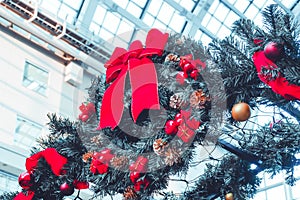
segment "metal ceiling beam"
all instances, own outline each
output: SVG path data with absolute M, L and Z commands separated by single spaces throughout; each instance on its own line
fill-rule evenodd
M 147 25 L 141 20 L 137 18 L 130 13 L 124 9 L 122 8 L 111 0 L 99 0 L 99 3 L 106 6 L 106 7 L 110 9 L 111 12 L 116 12 L 120 15 L 125 18 L 132 23 L 136 25 L 137 28 L 143 29 L 147 29 L 151 28 Z
M 217 37 L 206 28 L 207 27 L 202 26 L 199 22 L 203 21 L 202 20 L 201 16 L 200 18 L 191 12 L 182 7 L 181 5 L 176 2 L 172 0 L 165 0 L 163 1 L 167 3 L 171 6 L 177 11 L 178 11 L 180 15 L 184 16 L 189 22 L 193 24 L 197 24 L 196 27 L 200 29 L 203 32 L 213 39 Z M 191 37 L 194 35 L 190 35 L 190 33 L 185 33 L 187 34 Z M 191 34 L 193 34 L 192 32 Z
M 28 23 L 27 21 L 16 14 L 1 6 L 0 7 L 0 16 L 19 27 L 30 33 L 49 44 L 54 46 L 62 51 L 66 52 L 66 53 L 75 57 L 79 60 L 85 63 L 91 68 L 99 72 L 104 73 L 105 73 L 106 69 L 104 67 L 103 63 L 100 62 L 94 58 L 87 54 L 81 51 L 76 48 L 69 45 L 65 42 L 56 38 L 56 37 L 47 33 L 48 32 L 41 31 L 41 29 L 33 24 L 34 23 Z
M 230 3 L 226 0 L 220 0 L 220 2 L 224 4 L 224 5 L 235 13 L 242 18 L 246 18 L 246 16 L 235 7 Z

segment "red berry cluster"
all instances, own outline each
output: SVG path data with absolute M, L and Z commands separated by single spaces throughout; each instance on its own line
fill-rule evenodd
M 90 102 L 86 104 L 82 103 L 80 107 L 79 108 L 81 112 L 81 113 L 78 118 L 83 122 L 86 122 L 90 117 L 92 115 L 95 113 L 95 107 L 93 103 Z
M 184 83 L 184 79 L 188 78 L 188 76 L 189 76 L 195 80 L 197 80 L 198 74 L 199 71 L 197 67 L 192 64 L 188 59 L 182 58 L 181 58 L 179 62 L 179 65 L 183 71 L 178 72 L 177 77 L 176 75 L 176 80 L 179 84 L 183 85 Z
M 110 149 L 107 148 L 99 152 L 95 152 L 93 155 L 92 160 L 90 167 L 91 172 L 94 174 L 104 174 L 108 172 L 108 168 L 110 160 L 116 155 L 112 154 Z
M 143 173 L 145 173 L 148 167 L 148 159 L 142 156 L 139 156 L 135 162 L 131 164 L 129 168 L 130 172 L 130 179 L 134 185 L 134 187 L 136 191 L 140 191 L 142 188 L 145 189 L 149 186 L 150 182 L 146 177 L 142 178 L 141 178 Z
M 182 118 L 181 113 L 177 113 L 175 116 L 174 120 L 168 120 L 165 125 L 165 131 L 167 135 L 174 135 L 178 132 L 178 128 L 182 122 Z

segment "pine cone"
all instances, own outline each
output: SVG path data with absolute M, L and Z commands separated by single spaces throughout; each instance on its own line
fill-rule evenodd
M 125 192 L 123 194 L 125 200 L 137 200 L 138 198 L 138 196 L 136 192 L 133 187 L 128 186 L 125 190 Z
M 165 59 L 165 62 L 171 61 L 176 62 L 180 60 L 180 57 L 177 55 L 171 53 L 167 55 Z
M 184 103 L 180 94 L 175 94 L 170 97 L 169 106 L 172 108 L 177 109 L 181 109 Z
M 82 158 L 84 162 L 88 162 L 88 160 L 92 158 L 93 154 L 92 152 L 89 152 L 85 153 L 82 157 Z
M 168 143 L 162 140 L 164 139 L 160 138 L 156 140 L 155 140 L 153 144 L 153 149 L 155 154 L 156 153 L 158 155 L 162 155 L 164 151 L 165 147 L 167 144 Z
M 168 148 L 165 152 L 165 163 L 170 166 L 175 165 L 173 164 L 177 163 L 181 162 L 180 150 L 175 148 Z
M 119 170 L 126 170 L 124 169 L 128 168 L 128 164 L 129 160 L 126 156 L 122 156 L 118 157 L 116 156 L 112 158 L 110 162 L 111 165 L 115 168 Z
M 200 89 L 195 91 L 191 94 L 190 99 L 190 103 L 191 107 L 195 108 L 199 108 L 200 109 L 205 108 L 205 106 L 206 102 L 210 101 L 210 99 L 209 95 L 205 94 L 202 90 L 203 89 Z
M 98 136 L 95 136 L 91 138 L 91 142 L 97 145 L 98 146 L 102 146 L 102 137 L 100 135 L 96 135 Z

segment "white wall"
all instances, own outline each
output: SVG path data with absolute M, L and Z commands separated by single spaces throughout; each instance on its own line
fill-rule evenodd
M 62 116 L 68 117 L 72 120 L 76 119 L 79 113 L 78 106 L 87 96 L 85 89 L 91 84 L 90 80 L 93 76 L 84 71 L 83 83 L 77 88 L 64 81 L 64 76 L 65 66 L 60 59 L 48 55 L 43 51 L 30 45 L 21 40 L 14 38 L 12 34 L 8 34 L 0 29 L 0 118 L 0 169 L 8 170 L 11 169 L 10 172 L 18 175 L 18 171 L 24 171 L 25 158 L 29 155 L 29 149 L 23 149 L 14 143 L 14 130 L 15 132 L 17 114 L 40 125 L 44 126 L 43 133 L 47 129 L 44 125 L 48 122 L 47 113 L 57 113 Z M 25 62 L 27 61 L 47 71 L 49 75 L 47 94 L 46 96 L 41 95 L 23 86 L 22 84 Z

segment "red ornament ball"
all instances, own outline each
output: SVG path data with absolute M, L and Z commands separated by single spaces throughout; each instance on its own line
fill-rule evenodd
M 18 180 L 20 186 L 24 189 L 29 189 L 32 185 L 33 187 L 32 174 L 28 172 L 24 172 L 20 174 Z
M 199 70 L 195 69 L 190 73 L 191 78 L 194 78 L 192 79 L 197 80 L 198 75 L 198 71 Z
M 176 122 L 173 120 L 168 120 L 165 125 L 165 131 L 167 135 L 172 135 L 176 134 L 178 130 L 178 126 Z
M 131 172 L 130 175 L 130 180 L 133 181 L 131 182 L 135 184 L 140 177 L 141 177 L 140 173 L 136 172 Z
M 234 198 L 233 193 L 227 193 L 225 196 L 225 200 L 234 200 Z
M 237 121 L 244 121 L 248 120 L 251 114 L 250 107 L 247 103 L 237 103 L 239 104 L 235 104 L 232 109 L 232 115 L 233 119 L 235 119 Z
M 60 190 L 63 195 L 68 196 L 72 195 L 74 192 L 74 186 L 67 183 L 63 183 L 60 187 Z
M 274 62 L 280 60 L 282 58 L 284 51 L 284 46 L 281 44 L 273 42 L 269 42 L 264 48 L 264 53 L 267 58 Z

